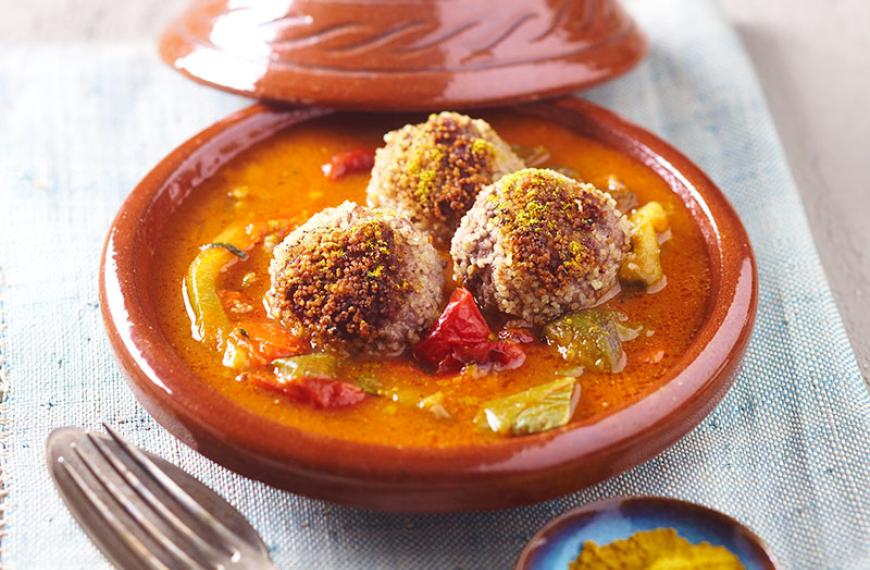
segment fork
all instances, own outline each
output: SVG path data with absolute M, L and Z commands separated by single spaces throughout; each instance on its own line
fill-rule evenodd
M 126 442 L 108 425 L 103 423 L 108 435 L 67 427 L 51 431 L 46 444 L 46 457 L 51 475 L 65 504 L 93 541 L 113 564 L 124 569 L 165 570 L 180 568 L 225 570 L 246 569 L 275 569 L 265 544 L 243 516 L 223 499 L 197 480 L 177 467 Z

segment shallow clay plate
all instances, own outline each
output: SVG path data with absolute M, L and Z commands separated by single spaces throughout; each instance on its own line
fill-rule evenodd
M 230 116 L 194 137 L 166 157 L 130 194 L 110 229 L 103 254 L 100 289 L 102 312 L 112 345 L 138 399 L 163 426 L 194 449 L 237 472 L 298 493 L 362 507 L 398 511 L 450 511 L 499 508 L 535 502 L 565 494 L 614 475 L 658 454 L 695 426 L 718 403 L 728 389 L 747 342 L 755 313 L 758 280 L 747 234 L 725 197 L 697 167 L 666 143 L 604 109 L 576 98 L 526 105 L 514 110 L 551 120 L 636 159 L 655 171 L 687 205 L 706 240 L 712 268 L 709 312 L 695 339 L 670 371 L 670 380 L 650 395 L 592 425 L 565 427 L 530 436 L 511 438 L 493 444 L 434 449 L 401 448 L 344 441 L 300 431 L 249 412 L 218 393 L 188 367 L 161 333 L 148 285 L 157 240 L 173 212 L 203 182 L 238 153 L 282 129 L 327 113 L 317 109 L 278 109 L 258 104 Z

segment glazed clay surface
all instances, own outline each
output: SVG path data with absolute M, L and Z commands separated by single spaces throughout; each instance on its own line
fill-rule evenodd
M 101 307 L 111 342 L 136 396 L 157 420 L 184 442 L 235 471 L 296 492 L 361 507 L 398 511 L 453 511 L 507 507 L 555 497 L 615 475 L 659 453 L 700 422 L 725 394 L 744 352 L 755 315 L 758 281 L 748 237 L 728 201 L 706 176 L 668 144 L 600 107 L 573 98 L 527 106 L 518 110 L 555 121 L 638 160 L 654 170 L 689 207 L 704 236 L 713 265 L 710 311 L 696 338 L 672 368 L 673 379 L 644 399 L 593 425 L 573 426 L 491 444 L 442 449 L 413 449 L 343 441 L 287 427 L 251 413 L 214 391 L 187 367 L 160 332 L 147 280 L 156 241 L 172 213 L 202 181 L 242 150 L 288 126 L 325 113 L 317 109 L 281 110 L 258 104 L 224 119 L 184 144 L 162 161 L 133 191 L 121 209 L 107 237 L 101 272 Z
M 161 58 L 180 72 L 206 84 L 257 98 L 357 109 L 424 110 L 489 105 L 551 96 L 610 79 L 632 68 L 646 54 L 647 43 L 631 19 L 615 0 L 536 0 L 498 3 L 498 11 L 490 0 L 373 1 L 319 0 L 280 2 L 195 0 L 165 31 L 160 44 Z

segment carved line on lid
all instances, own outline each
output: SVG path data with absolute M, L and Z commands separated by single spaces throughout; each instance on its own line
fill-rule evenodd
M 550 24 L 541 34 L 532 38 L 532 42 L 538 42 L 544 39 L 553 33 L 560 25 L 566 16 L 571 0 L 564 0 L 554 15 Z
M 378 34 L 375 34 L 358 42 L 326 50 L 328 53 L 349 55 L 369 51 L 374 48 L 388 43 L 402 36 L 411 32 L 417 31 L 428 26 L 428 23 L 420 20 L 414 20 L 401 23 L 393 27 Z
M 314 44 L 365 30 L 365 26 L 358 22 L 342 22 L 344 23 L 335 24 L 308 34 L 294 38 L 279 40 L 269 43 L 270 47 L 277 50 L 285 51 Z
M 461 60 L 463 63 L 487 54 L 491 54 L 492 50 L 502 43 L 506 40 L 525 24 L 531 20 L 539 18 L 538 14 L 527 12 L 514 19 L 514 21 L 509 25 L 505 31 L 483 46 L 476 49 L 466 57 Z
M 464 32 L 478 26 L 481 22 L 477 21 L 472 21 L 461 25 L 429 40 L 394 50 L 394 53 L 401 53 L 405 54 L 416 53 L 437 46 L 450 40 Z
M 548 54 L 532 58 L 521 59 L 485 60 L 477 64 L 454 67 L 434 66 L 407 67 L 393 70 L 356 67 L 352 69 L 334 66 L 305 64 L 286 58 L 271 60 L 270 67 L 288 71 L 306 70 L 344 75 L 391 74 L 424 73 L 463 73 L 473 71 L 483 71 L 505 67 L 531 64 L 559 58 L 575 57 L 585 52 L 600 48 L 605 45 L 618 42 L 630 34 L 635 28 L 634 22 L 626 19 L 619 28 L 599 41 L 573 50 Z M 254 59 L 227 52 L 220 47 L 205 41 L 183 29 L 179 29 L 175 32 L 191 47 L 226 53 L 229 58 L 245 60 L 259 65 L 263 59 Z
M 430 25 L 436 32 L 438 26 L 435 20 L 415 18 L 401 23 L 383 32 L 370 32 L 370 26 L 360 22 L 346 21 L 328 25 L 297 37 L 261 41 L 273 52 L 283 52 L 310 47 L 347 36 L 374 34 L 344 46 L 324 47 L 324 52 L 334 56 L 345 55 L 351 56 L 370 51 L 379 46 L 397 42 L 400 38 Z M 529 43 L 539 43 L 561 28 L 572 28 L 572 33 L 581 35 L 592 27 L 595 22 L 616 14 L 609 10 L 603 10 L 602 0 L 588 0 L 579 4 L 583 12 L 576 18 L 571 6 L 579 6 L 575 0 L 563 0 L 550 18 L 550 22 L 542 32 L 530 39 Z M 529 21 L 540 18 L 540 13 L 525 12 L 514 17 L 503 31 L 499 31 L 500 25 L 493 26 L 495 37 L 480 47 L 472 48 L 462 62 L 466 62 L 486 56 L 512 36 Z M 439 47 L 467 31 L 481 26 L 485 21 L 470 21 L 429 40 L 410 38 L 410 45 L 395 45 L 389 52 L 395 55 L 410 55 L 432 48 Z M 258 27 L 270 26 L 286 32 L 294 28 L 315 25 L 310 16 L 289 15 L 258 23 Z M 186 30 L 185 36 L 196 36 L 198 31 L 191 29 L 191 20 L 186 20 L 178 24 Z M 226 12 L 251 11 L 254 7 L 238 6 Z M 222 19 L 219 13 L 212 21 Z M 215 43 L 215 48 L 221 47 Z

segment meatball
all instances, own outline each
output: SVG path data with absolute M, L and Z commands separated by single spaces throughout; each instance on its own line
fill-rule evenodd
M 274 250 L 270 267 L 271 287 L 266 296 L 270 314 L 288 328 L 306 335 L 315 348 L 385 355 L 401 353 L 409 344 L 417 342 L 438 317 L 443 295 L 443 265 L 428 236 L 419 231 L 407 220 L 387 211 L 367 209 L 349 201 L 337 207 L 326 209 L 316 214 L 286 237 Z
M 451 112 L 430 115 L 425 123 L 409 125 L 385 135 L 386 146 L 377 150 L 371 177 L 367 190 L 369 206 L 392 208 L 409 218 L 418 228 L 431 234 L 437 245 L 447 245 L 462 217 L 471 206 L 480 190 L 504 175 L 524 168 L 524 164 L 486 121 Z
M 579 182 L 550 169 L 525 169 L 505 177 L 481 191 L 473 206 L 465 216 L 453 238 L 450 251 L 454 262 L 454 279 L 470 289 L 481 306 L 490 311 L 498 311 L 532 325 L 542 325 L 566 313 L 594 305 L 617 284 L 617 275 L 623 258 L 628 249 L 630 226 L 610 196 L 589 184 Z

